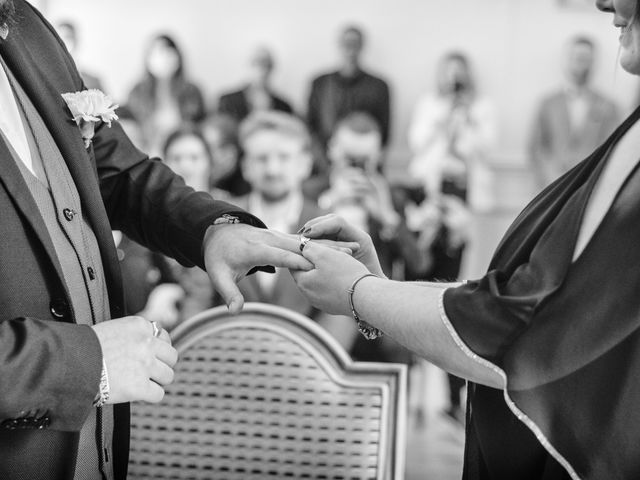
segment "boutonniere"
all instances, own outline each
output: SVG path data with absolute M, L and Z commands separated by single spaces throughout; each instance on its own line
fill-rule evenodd
M 89 148 L 95 132 L 95 127 L 98 122 L 102 121 L 111 127 L 111 122 L 119 119 L 115 111 L 119 106 L 112 101 L 111 98 L 98 89 L 91 89 L 72 93 L 64 93 L 62 96 L 73 116 L 73 119 L 80 129 L 84 143 L 86 148 Z

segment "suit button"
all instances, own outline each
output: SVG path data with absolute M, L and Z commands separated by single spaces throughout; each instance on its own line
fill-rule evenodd
M 69 306 L 65 300 L 61 299 L 53 299 L 50 305 L 50 311 L 54 318 L 58 319 L 62 319 L 66 318 L 69 314 Z
M 64 218 L 68 221 L 72 221 L 76 213 L 75 211 L 69 208 L 64 208 L 63 210 L 63 214 Z
M 3 421 L 0 425 L 1 428 L 10 430 L 14 430 L 18 428 L 18 420 L 16 419 L 10 419 Z

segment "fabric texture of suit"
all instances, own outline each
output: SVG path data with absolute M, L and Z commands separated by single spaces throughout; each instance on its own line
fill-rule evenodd
M 218 109 L 219 113 L 225 114 L 230 116 L 239 122 L 246 118 L 251 112 L 247 94 L 248 86 L 240 90 L 222 95 L 218 102 Z M 293 110 L 289 102 L 271 92 L 270 99 L 271 109 L 288 113 L 293 113 Z
M 80 430 L 91 409 L 98 388 L 102 359 L 99 342 L 91 327 L 76 324 L 51 240 L 6 142 L 0 141 L 0 343 L 0 478 L 72 479 Z M 76 185 L 86 218 L 97 239 L 108 287 L 110 312 L 114 318 L 125 314 L 118 260 L 111 233 L 111 228 L 121 230 L 140 243 L 175 258 L 185 265 L 203 266 L 202 243 L 205 231 L 214 219 L 226 213 L 239 215 L 247 222 L 263 227 L 259 221 L 235 207 L 192 190 L 159 161 L 150 159 L 132 145 L 118 124 L 98 126 L 91 147 L 85 149 L 82 137 L 61 95 L 83 89 L 83 83 L 69 54 L 49 23 L 30 5 L 22 0 L 15 0 L 19 23 L 11 28 L 7 40 L 0 40 L 0 54 L 38 110 L 63 156 Z M 129 416 L 127 404 L 116 405 L 113 447 L 116 479 L 126 478 Z

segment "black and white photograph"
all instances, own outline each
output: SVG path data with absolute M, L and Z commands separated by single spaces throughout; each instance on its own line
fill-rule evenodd
M 0 480 L 640 480 L 640 294 L 640 0 L 233 0 L 0 0 Z

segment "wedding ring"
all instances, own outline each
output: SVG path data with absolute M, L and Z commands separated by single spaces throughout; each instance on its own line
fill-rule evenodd
M 299 246 L 300 251 L 302 252 L 307 244 L 311 239 L 301 234 L 299 238 L 300 241 Z
M 155 321 L 150 321 L 151 324 L 153 328 L 153 337 L 157 337 L 156 338 L 160 336 L 162 329 L 158 327 L 158 323 Z

